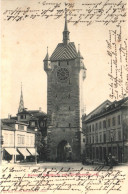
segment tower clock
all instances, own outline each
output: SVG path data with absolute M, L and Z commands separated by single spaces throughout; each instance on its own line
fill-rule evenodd
M 66 160 L 78 161 L 80 160 L 81 146 L 81 133 L 82 119 L 81 121 L 83 107 L 82 90 L 82 86 L 85 78 L 86 73 L 86 69 L 84 65 L 83 58 L 81 55 L 80 50 L 77 51 L 74 42 L 69 42 L 69 31 L 67 25 L 67 18 L 65 15 L 65 25 L 63 33 L 63 42 L 58 44 L 50 57 L 49 58 L 48 51 L 44 60 L 44 69 L 47 74 L 47 110 L 48 118 L 47 141 L 47 149 L 48 159 L 54 161 L 68 161 Z

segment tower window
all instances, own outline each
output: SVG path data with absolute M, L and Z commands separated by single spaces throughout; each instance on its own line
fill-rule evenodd
M 69 127 L 71 127 L 71 123 L 69 123 Z
M 57 95 L 56 93 L 56 97 L 57 99 Z
M 21 115 L 20 118 L 23 119 L 23 115 Z
M 67 65 L 69 65 L 69 61 L 67 61 Z
M 69 112 L 70 110 L 70 105 L 69 107 Z
M 69 80 L 69 86 L 71 83 L 70 78 Z
M 68 98 L 70 98 L 70 94 L 69 92 Z
M 60 60 L 58 63 L 58 66 L 60 66 Z

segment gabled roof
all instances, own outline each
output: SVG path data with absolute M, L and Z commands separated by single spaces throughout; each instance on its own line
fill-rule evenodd
M 66 45 L 63 43 L 59 43 L 53 53 L 50 58 L 51 61 L 63 60 L 67 60 L 74 59 L 78 57 L 78 55 L 74 42 L 70 42 Z
M 112 102 L 110 105 L 105 108 L 105 107 L 100 110 L 101 111 L 95 112 L 96 109 L 89 114 L 89 118 L 87 114 L 87 118 L 84 120 L 87 122 L 89 122 L 105 115 L 110 114 L 113 112 L 121 110 L 123 108 L 128 108 L 128 97 L 126 97 L 122 99 L 121 100 Z
M 13 126 L 9 126 L 9 125 L 2 122 L 1 123 L 1 130 L 9 130 L 14 131 L 15 130 Z
M 105 101 L 97 107 L 86 116 L 85 119 L 86 120 L 90 119 L 92 115 L 93 115 L 100 113 L 105 107 L 106 109 L 106 106 L 111 104 L 113 103 L 108 100 L 107 100 Z M 84 114 L 83 117 L 84 119 Z

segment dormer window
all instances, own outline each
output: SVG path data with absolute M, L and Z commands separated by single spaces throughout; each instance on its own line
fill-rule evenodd
M 21 115 L 20 118 L 23 119 L 23 115 Z
M 35 127 L 35 122 L 33 121 L 31 121 L 31 127 Z

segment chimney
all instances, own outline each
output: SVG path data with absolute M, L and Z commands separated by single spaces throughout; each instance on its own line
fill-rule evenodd
M 8 119 L 11 119 L 11 114 L 8 114 Z

